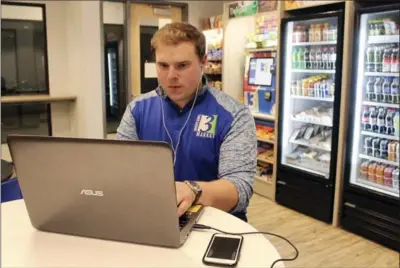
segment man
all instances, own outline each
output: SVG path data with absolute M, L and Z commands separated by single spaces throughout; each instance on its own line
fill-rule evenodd
M 253 192 L 253 185 L 256 168 L 256 145 L 255 124 L 249 109 L 232 98 L 216 89 L 207 87 L 207 81 L 203 74 L 203 69 L 206 62 L 206 45 L 204 35 L 191 25 L 184 23 L 172 23 L 161 28 L 152 38 L 151 45 L 156 61 L 157 76 L 160 84 L 158 88 L 133 100 L 128 106 L 117 131 L 117 139 L 126 140 L 141 140 L 164 141 L 170 144 L 174 152 L 174 172 L 175 176 L 178 208 L 179 217 L 193 204 L 201 204 L 205 206 L 212 206 L 231 213 L 246 221 L 246 209 Z

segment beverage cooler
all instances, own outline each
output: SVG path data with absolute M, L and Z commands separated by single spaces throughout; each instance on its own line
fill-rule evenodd
M 337 156 L 341 85 L 343 34 L 343 10 L 340 10 L 300 17 L 286 19 L 282 21 L 282 37 L 281 72 L 279 136 L 277 172 L 276 201 L 283 205 L 320 220 L 328 223 L 332 221 L 332 217 L 334 193 L 334 182 L 336 174 L 336 160 Z
M 356 16 L 353 68 L 351 105 L 350 118 L 349 122 L 343 198 L 343 209 L 341 217 L 342 226 L 346 229 L 394 249 L 400 250 L 399 168 L 400 158 L 399 138 L 400 134 L 399 71 L 399 49 L 400 5 L 394 5 L 358 10 Z

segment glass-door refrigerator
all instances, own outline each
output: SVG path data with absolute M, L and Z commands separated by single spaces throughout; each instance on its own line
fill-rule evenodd
M 356 16 L 353 69 L 351 105 L 352 109 L 350 115 L 345 170 L 343 200 L 341 224 L 346 229 L 400 251 L 400 219 L 399 184 L 400 148 L 399 142 L 400 132 L 399 71 L 399 49 L 400 5 L 392 5 L 357 10 Z
M 282 20 L 282 35 L 281 74 L 279 135 L 276 198 L 278 203 L 325 222 L 331 222 L 332 218 L 334 191 L 334 182 L 336 174 L 336 165 L 340 104 L 343 31 L 343 11 L 340 10 L 300 17 L 296 17 Z

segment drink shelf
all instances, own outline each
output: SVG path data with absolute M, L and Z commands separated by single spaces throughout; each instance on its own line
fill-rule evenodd
M 323 41 L 319 42 L 304 42 L 296 43 L 292 43 L 292 46 L 314 46 L 331 45 L 336 45 L 337 43 L 337 41 Z
M 364 154 L 360 154 L 359 157 L 362 159 L 370 160 L 373 161 L 385 164 L 394 166 L 399 167 L 400 165 L 400 164 L 396 162 L 383 159 L 370 156 Z
M 361 134 L 365 136 L 369 136 L 374 137 L 385 139 L 391 140 L 400 141 L 400 138 L 395 136 L 383 134 L 376 133 L 374 132 L 365 131 L 361 131 Z
M 334 102 L 334 98 L 327 98 L 317 97 L 301 96 L 295 95 L 291 95 L 291 98 L 296 99 L 308 100 L 321 101 L 330 102 Z
M 292 69 L 292 72 L 297 73 L 316 73 L 335 74 L 335 70 L 323 70 L 307 69 Z
M 290 143 L 305 146 L 311 148 L 325 151 L 330 152 L 331 150 L 331 148 L 324 148 L 324 147 L 309 143 L 309 142 L 303 139 L 299 139 L 295 140 L 296 139 L 290 139 L 289 141 Z
M 400 73 L 391 73 L 375 72 L 365 72 L 365 76 L 372 76 L 389 77 L 400 77 Z
M 368 39 L 368 44 L 377 44 L 394 43 L 399 43 L 400 37 L 400 35 L 382 35 L 380 36 L 369 36 Z
M 357 178 L 355 184 L 359 186 L 364 187 L 371 190 L 376 191 L 393 196 L 398 197 L 399 197 L 399 193 L 395 188 L 384 185 L 378 184 L 365 179 Z
M 292 115 L 291 119 L 292 121 L 297 122 L 309 124 L 319 125 L 323 126 L 332 127 L 332 123 L 329 123 L 329 124 L 325 122 L 315 121 L 307 120 L 303 120 L 295 118 Z
M 301 170 L 315 174 L 323 177 L 327 179 L 329 178 L 329 176 L 328 172 L 326 173 L 320 172 L 313 169 L 301 166 L 301 163 L 292 163 L 294 164 L 288 163 L 281 163 L 284 165 L 291 167 L 295 169 Z
M 378 102 L 367 101 L 363 101 L 363 105 L 374 106 L 379 107 L 396 108 L 398 109 L 399 108 L 399 104 L 388 103 Z

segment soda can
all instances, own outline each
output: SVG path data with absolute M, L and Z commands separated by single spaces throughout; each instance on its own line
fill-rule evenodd
M 368 167 L 368 180 L 375 183 L 376 181 L 376 168 L 377 164 L 375 162 L 371 162 Z
M 365 180 L 368 179 L 368 167 L 370 163 L 369 161 L 365 161 L 363 162 L 362 162 L 360 170 L 360 178 Z
M 380 141 L 382 141 L 378 138 L 374 138 L 372 141 L 372 156 L 375 157 L 380 157 Z
M 397 167 L 394 171 L 393 169 L 392 176 L 392 186 L 398 193 L 399 191 L 399 170 Z
M 398 143 L 393 141 L 389 143 L 388 148 L 388 160 L 391 161 L 396 161 L 396 149 L 398 148 L 396 148 L 398 144 L 396 144 Z
M 384 169 L 384 185 L 391 187 L 392 187 L 392 178 L 393 168 L 389 166 Z
M 376 168 L 376 183 L 381 184 L 379 185 L 383 185 L 384 183 L 384 173 L 385 165 L 383 164 L 378 164 Z
M 383 159 L 388 159 L 388 142 L 389 144 L 388 140 L 384 139 L 383 138 L 380 142 L 380 152 L 379 157 Z
M 369 156 L 373 156 L 372 151 L 372 137 L 366 137 L 364 140 L 364 154 L 368 155 Z

